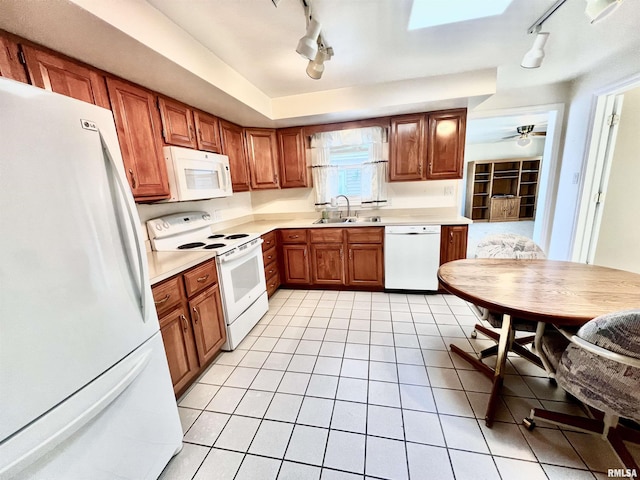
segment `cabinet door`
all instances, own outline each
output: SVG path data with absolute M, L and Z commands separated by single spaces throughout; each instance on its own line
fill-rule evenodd
M 200 150 L 208 151 L 216 153 L 221 153 L 222 150 L 219 129 L 219 121 L 217 117 L 195 110 L 194 113 L 194 117 L 197 140 L 197 148 Z
M 244 146 L 243 128 L 221 119 L 220 126 L 222 152 L 229 157 L 231 180 L 232 178 L 232 187 L 234 192 L 246 191 L 250 190 L 250 180 L 248 163 Z
M 0 34 L 0 76 L 26 83 L 28 82 L 26 72 L 23 65 L 21 64 L 19 56 L 19 47 L 17 43 L 11 39 Z
M 24 53 L 29 76 L 33 85 L 64 95 L 106 108 L 110 108 L 109 100 L 105 86 L 105 79 L 99 72 L 81 64 L 73 61 L 33 47 L 23 45 L 22 49 Z
M 311 245 L 311 260 L 312 284 L 317 285 L 344 285 L 345 281 L 344 262 L 344 246 L 341 242 L 340 244 L 315 244 Z
M 307 245 L 298 244 L 282 245 L 283 284 L 300 284 L 309 285 L 311 280 L 308 253 L 308 249 Z
M 126 174 L 134 196 L 139 201 L 151 201 L 170 197 L 166 166 L 162 151 L 162 144 L 160 136 L 160 116 L 152 93 L 140 87 L 112 78 L 108 78 L 107 83 L 109 94 L 113 107 L 113 111 L 120 145 L 122 152 Z
M 441 233 L 441 242 L 440 265 L 450 261 L 467 258 L 467 245 L 468 225 L 455 225 L 453 226 L 442 226 Z
M 198 373 L 199 367 L 195 344 L 191 325 L 187 317 L 184 307 L 181 306 L 160 318 L 160 329 L 163 340 L 174 391 L 178 395 L 190 382 L 194 375 Z
M 306 162 L 304 140 L 301 127 L 282 129 L 277 130 L 278 145 L 280 164 L 280 188 L 309 187 L 309 177 Z
M 193 121 L 193 112 L 189 107 L 176 101 L 170 99 L 159 97 L 158 101 L 161 117 L 163 138 L 167 144 L 196 149 L 197 145 Z
M 269 129 L 245 129 L 245 134 L 251 182 L 251 189 L 270 189 L 279 188 L 278 177 L 278 164 L 277 141 L 275 130 Z
M 226 340 L 226 332 L 222 309 L 222 303 L 219 291 L 218 285 L 211 287 L 189 301 L 189 305 L 199 360 L 201 365 L 203 365 L 215 356 Z
M 459 109 L 436 113 L 429 115 L 428 157 L 428 168 L 426 178 L 430 180 L 449 179 L 462 179 L 463 175 L 464 152 L 466 129 L 466 109 Z
M 422 113 L 417 115 L 407 115 L 391 118 L 390 153 L 389 181 L 399 181 L 420 180 L 424 179 L 426 159 L 425 130 L 426 118 Z
M 379 244 L 348 244 L 348 251 L 347 286 L 361 286 L 382 288 L 384 284 L 383 253 L 383 247 Z

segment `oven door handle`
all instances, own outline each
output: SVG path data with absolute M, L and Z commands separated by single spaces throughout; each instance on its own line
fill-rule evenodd
M 225 255 L 218 256 L 217 258 L 220 263 L 224 263 L 236 260 L 250 254 L 251 253 L 258 248 L 261 248 L 261 244 L 263 243 L 263 238 L 258 238 L 255 244 L 241 251 L 236 248 L 233 253 L 225 256 Z

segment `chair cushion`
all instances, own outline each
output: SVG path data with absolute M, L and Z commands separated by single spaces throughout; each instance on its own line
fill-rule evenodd
M 609 413 L 640 422 L 640 402 L 637 395 L 640 390 L 640 369 L 602 358 L 570 343 L 562 357 L 556 373 L 556 380 L 561 387 L 584 403 L 604 412 Z
M 593 344 L 613 352 L 637 358 L 640 358 L 640 310 L 636 309 L 603 315 L 591 320 L 579 329 L 577 336 Z
M 551 364 L 554 371 L 557 371 L 560 361 L 565 350 L 570 343 L 567 338 L 550 325 L 547 325 L 544 333 L 541 339 L 541 346 L 544 356 Z
M 542 259 L 546 258 L 544 253 L 540 247 L 531 239 L 520 235 L 504 233 L 500 234 L 490 235 L 482 239 L 478 244 L 476 248 L 476 258 L 498 258 L 521 259 Z

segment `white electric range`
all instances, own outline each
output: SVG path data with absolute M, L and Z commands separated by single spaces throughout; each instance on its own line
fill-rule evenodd
M 243 233 L 227 234 L 213 231 L 211 216 L 206 212 L 187 212 L 160 217 L 146 222 L 152 249 L 156 251 L 211 251 L 215 254 L 227 333 L 227 340 L 222 349 L 233 351 L 242 340 L 268 310 L 268 304 L 261 247 L 262 241 L 258 233 Z

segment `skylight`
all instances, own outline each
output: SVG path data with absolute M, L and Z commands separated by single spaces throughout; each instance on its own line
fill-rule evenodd
M 492 16 L 499 15 L 503 13 L 513 0 L 489 0 L 485 1 L 477 0 L 413 0 L 413 4 L 409 22 L 408 29 L 412 30 L 453 23 Z

